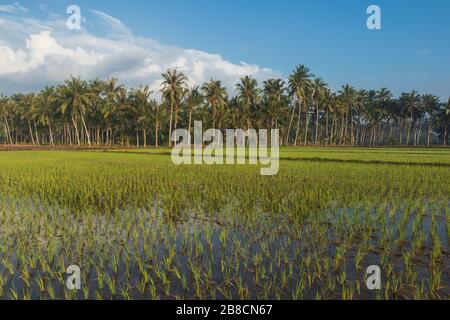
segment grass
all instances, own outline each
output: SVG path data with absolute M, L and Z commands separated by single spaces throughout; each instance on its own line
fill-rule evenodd
M 449 251 L 450 211 L 450 149 L 410 149 L 288 148 L 281 151 L 280 173 L 273 177 L 261 176 L 257 166 L 175 166 L 171 162 L 168 150 L 88 151 L 36 151 L 0 152 L 0 297 L 7 299 L 340 299 L 450 299 Z M 75 292 L 65 289 L 66 267 L 72 264 L 80 266 L 82 274 L 82 290 Z M 367 266 L 378 264 L 382 270 L 382 290 L 368 291 L 365 284 Z

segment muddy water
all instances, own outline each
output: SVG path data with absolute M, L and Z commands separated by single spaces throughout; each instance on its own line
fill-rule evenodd
M 249 221 L 215 215 L 207 217 L 194 213 L 175 219 L 169 219 L 156 206 L 151 210 L 129 209 L 119 212 L 115 216 L 93 213 L 85 216 L 29 203 L 25 207 L 16 207 L 14 212 L 3 211 L 3 220 L 10 222 L 1 226 L 0 238 L 9 249 L 2 248 L 0 266 L 2 278 L 2 299 L 11 299 L 16 291 L 19 298 L 45 299 L 52 298 L 47 289 L 53 287 L 55 298 L 154 299 L 241 299 L 342 299 L 344 291 L 350 291 L 354 299 L 393 299 L 414 298 L 418 287 L 424 286 L 424 298 L 448 298 L 450 293 L 450 255 L 446 208 L 426 208 L 420 216 L 416 210 L 404 207 L 369 208 L 355 207 L 343 209 L 337 208 L 309 217 L 298 223 L 289 218 L 260 213 L 257 219 Z M 434 245 L 432 230 L 436 230 L 436 235 L 441 245 L 441 256 L 434 266 L 440 273 L 440 287 L 430 294 L 431 257 Z M 80 265 L 83 290 L 72 293 L 65 288 L 65 267 L 71 264 Z M 371 265 L 380 265 L 382 272 L 383 290 L 368 291 L 365 284 L 366 268 Z M 414 241 L 419 235 L 423 235 L 422 245 L 416 249 L 409 265 L 405 264 L 405 255 L 412 251 Z M 37 224 L 54 232 L 26 233 Z M 41 291 L 38 284 L 40 278 L 44 279 L 45 290 Z M 364 252 L 358 267 L 356 263 L 359 250 Z M 104 279 L 115 282 L 115 293 Z M 387 229 L 390 235 L 388 241 L 381 241 Z M 23 270 L 29 271 L 29 280 L 24 281 Z M 142 285 L 144 277 L 142 265 L 149 279 Z M 27 261 L 31 257 L 37 258 L 34 264 Z M 399 290 L 391 289 L 398 283 Z M 56 248 L 50 252 L 49 247 Z

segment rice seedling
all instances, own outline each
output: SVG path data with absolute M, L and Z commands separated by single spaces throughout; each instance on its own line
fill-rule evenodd
M 431 151 L 425 158 L 408 151 L 388 149 L 384 158 L 379 149 L 365 152 L 364 157 L 359 150 L 348 150 L 344 153 L 329 149 L 329 154 L 315 149 L 282 149 L 280 172 L 276 177 L 261 177 L 257 166 L 174 166 L 166 154 L 150 152 L 0 152 L 0 296 L 12 299 L 319 299 L 383 299 L 420 298 L 445 299 L 449 297 L 449 283 L 450 171 L 442 155 L 448 150 L 440 150 L 435 160 Z M 366 289 L 365 269 L 375 263 L 382 269 L 382 290 L 374 292 Z M 73 264 L 81 268 L 82 288 L 79 292 L 66 289 L 66 267 Z M 346 162 L 327 161 L 337 158 Z M 441 161 L 445 165 L 429 165 Z M 316 161 L 318 153 L 323 160 Z

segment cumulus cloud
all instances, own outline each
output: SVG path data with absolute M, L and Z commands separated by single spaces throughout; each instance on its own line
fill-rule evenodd
M 161 73 L 170 68 L 176 68 L 188 75 L 191 85 L 203 83 L 212 78 L 221 80 L 231 91 L 241 76 L 250 75 L 261 81 L 273 77 L 282 77 L 271 69 L 245 63 L 232 63 L 219 55 L 192 49 L 186 49 L 160 43 L 148 38 L 137 37 L 119 20 L 98 10 L 90 10 L 88 16 L 84 16 L 82 29 L 78 31 L 71 31 L 65 28 L 65 17 L 52 14 L 44 21 L 27 16 L 10 15 L 0 16 L 0 91 L 6 93 L 36 90 L 48 85 L 58 84 L 72 75 L 80 76 L 85 79 L 116 77 L 123 83 L 129 86 L 149 85 L 154 91 L 158 91 L 161 80 Z M 0 7 L 14 7 L 18 10 L 20 5 L 16 3 L 12 5 Z M 8 13 L 15 12 L 11 9 Z
M 59 44 L 51 35 L 51 31 L 41 31 L 40 33 L 31 35 L 26 41 L 25 49 L 14 50 L 7 46 L 0 46 L 0 76 L 18 73 L 27 73 L 47 64 L 51 63 L 55 65 L 68 62 L 74 65 L 87 66 L 96 66 L 105 56 L 94 52 L 89 53 L 80 47 L 73 48 L 66 48 Z

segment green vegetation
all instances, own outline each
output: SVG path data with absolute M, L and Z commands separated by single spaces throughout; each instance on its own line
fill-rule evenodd
M 151 92 L 149 87 L 127 88 L 115 79 L 86 81 L 75 77 L 56 87 L 47 87 L 38 93 L 14 94 L 8 97 L 0 95 L 0 143 L 12 145 L 95 145 L 158 146 L 162 144 L 171 146 L 170 136 L 173 130 L 181 127 L 191 129 L 194 120 L 202 121 L 204 130 L 212 128 L 222 130 L 230 128 L 280 129 L 281 145 L 288 146 L 311 145 L 368 146 L 393 145 L 417 146 L 448 145 L 450 122 L 450 100 L 444 101 L 433 95 L 414 91 L 403 93 L 397 98 L 386 88 L 375 90 L 359 90 L 347 84 L 334 93 L 323 80 L 313 75 L 308 68 L 300 64 L 290 75 L 286 82 L 280 79 L 269 79 L 260 84 L 251 76 L 243 76 L 235 86 L 233 96 L 223 85 L 221 81 L 213 79 L 199 86 L 189 87 L 187 77 L 175 69 L 167 70 L 162 76 L 161 87 L 155 92 Z
M 262 177 L 257 166 L 175 166 L 170 162 L 169 150 L 86 151 L 24 151 L 0 152 L 0 297 L 7 299 L 180 299 L 184 298 L 205 299 L 268 299 L 398 299 L 407 298 L 446 299 L 450 297 L 449 253 L 450 225 L 450 149 L 298 149 L 282 149 L 279 175 Z M 374 263 L 382 269 L 382 290 L 369 291 L 365 286 L 366 268 Z M 80 265 L 82 276 L 82 291 L 66 290 L 66 268 L 70 265 Z

